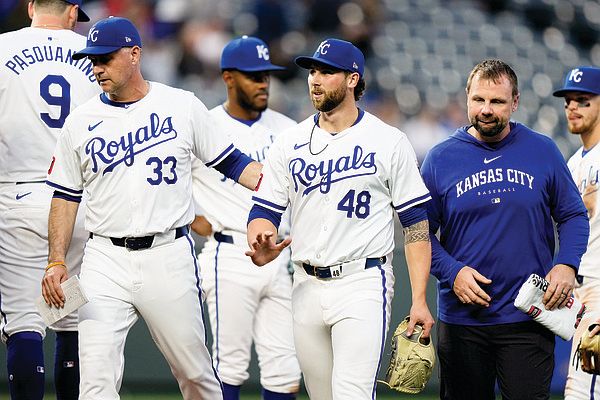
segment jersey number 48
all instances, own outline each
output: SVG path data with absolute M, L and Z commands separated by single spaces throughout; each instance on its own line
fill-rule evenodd
M 338 204 L 337 209 L 341 211 L 346 211 L 346 218 L 352 218 L 354 214 L 357 218 L 362 219 L 366 218 L 370 213 L 370 204 L 371 196 L 369 192 L 365 190 L 361 192 L 356 195 L 356 190 L 349 190 L 347 194 L 342 198 Z

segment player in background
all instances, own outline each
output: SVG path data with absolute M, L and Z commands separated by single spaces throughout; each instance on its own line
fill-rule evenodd
M 253 340 L 258 357 L 263 398 L 267 400 L 294 399 L 299 389 L 300 371 L 294 350 L 291 309 L 291 277 L 288 271 L 289 251 L 262 268 L 258 269 L 244 253 L 247 249 L 246 231 L 247 217 L 252 205 L 252 193 L 216 171 L 195 160 L 193 172 L 194 201 L 199 205 L 195 222 L 192 226 L 198 233 L 209 237 L 198 257 L 200 263 L 213 337 L 213 363 L 223 383 L 225 400 L 239 400 L 240 387 L 247 380 Z M 285 129 L 296 124 L 293 120 L 268 108 L 270 71 L 284 69 L 269 62 L 269 50 L 264 41 L 254 37 L 243 36 L 228 43 L 223 50 L 221 58 L 222 77 L 227 89 L 227 99 L 225 103 L 210 110 L 222 133 L 228 133 L 238 149 L 262 162 L 275 136 Z M 197 228 L 201 223 L 206 229 Z
M 145 80 L 140 69 L 142 43 L 137 29 L 128 19 L 112 17 L 97 22 L 90 30 L 86 48 L 76 53 L 75 60 L 86 57 L 92 62 L 95 76 L 104 92 L 80 106 L 70 114 L 58 140 L 47 183 L 55 189 L 49 217 L 49 265 L 63 262 L 79 200 L 84 189 L 89 196 L 86 206 L 86 227 L 90 233 L 80 274 L 81 284 L 90 301 L 79 310 L 79 332 L 81 376 L 81 399 L 118 400 L 124 364 L 123 354 L 127 333 L 140 316 L 144 319 L 155 342 L 167 360 L 185 399 L 222 399 L 222 389 L 206 346 L 202 306 L 201 279 L 188 226 L 194 219 L 191 171 L 192 154 L 248 188 L 255 189 L 262 166 L 237 150 L 225 135 L 217 133 L 207 109 L 192 93 Z M 67 278 L 66 269 L 55 266 L 47 270 L 42 283 L 44 297 L 49 304 L 62 307 L 65 299 L 59 284 Z
M 432 244 L 432 273 L 438 280 L 438 354 L 440 362 L 440 399 L 495 399 L 494 387 L 497 380 L 503 399 L 548 399 L 554 364 L 554 334 L 514 306 L 514 301 L 521 286 L 533 272 L 550 281 L 542 302 L 548 310 L 567 305 L 572 292 L 576 272 L 586 247 L 589 229 L 585 208 L 561 154 L 550 138 L 535 132 L 520 123 L 509 121 L 519 104 L 518 79 L 512 68 L 501 60 L 489 59 L 477 64 L 470 73 L 466 86 L 467 108 L 470 125 L 457 129 L 453 135 L 430 150 L 422 166 L 422 174 L 433 199 L 428 205 Z M 555 257 L 555 223 L 558 231 L 560 247 Z M 440 229 L 439 241 L 434 235 Z
M 592 323 L 600 317 L 600 217 L 600 204 L 598 200 L 600 161 L 600 147 L 596 146 L 600 140 L 600 67 L 579 67 L 573 69 L 566 74 L 563 87 L 554 92 L 554 96 L 564 98 L 565 113 L 569 131 L 575 135 L 579 135 L 582 145 L 568 161 L 568 165 L 588 213 L 590 232 L 587 250 L 582 259 L 577 275 L 577 283 L 574 290 L 575 297 L 587 306 L 587 311 L 578 327 L 572 340 L 571 358 L 565 391 L 565 400 L 600 399 L 600 383 L 598 376 L 582 371 L 577 358 L 577 347 L 584 331 Z
M 310 398 L 322 400 L 335 399 L 367 400 L 375 398 L 376 382 L 390 319 L 394 280 L 392 261 L 394 246 L 394 210 L 405 228 L 405 248 L 412 291 L 409 334 L 416 324 L 422 324 L 427 338 L 434 322 L 426 303 L 426 286 L 429 273 L 431 252 L 425 203 L 431 198 L 419 175 L 415 154 L 405 134 L 355 105 L 364 90 L 364 55 L 352 43 L 337 39 L 326 39 L 319 45 L 313 57 L 297 57 L 296 64 L 309 70 L 308 85 L 311 100 L 318 112 L 276 138 L 265 162 L 264 175 L 249 216 L 247 253 L 256 265 L 263 265 L 272 260 L 291 243 L 294 272 L 292 303 L 296 352 Z M 291 215 L 291 237 L 276 243 L 279 221 L 289 204 Z
M 7 344 L 7 367 L 9 391 L 12 399 L 42 399 L 44 392 L 45 369 L 42 341 L 45 335 L 46 327 L 35 306 L 35 299 L 41 294 L 40 285 L 48 253 L 47 233 L 48 215 L 52 192 L 44 183 L 59 132 L 71 110 L 100 91 L 92 72 L 92 66 L 87 60 L 73 61 L 72 54 L 85 46 L 86 38 L 72 31 L 78 21 L 90 21 L 81 8 L 82 0 L 37 0 L 27 5 L 32 26 L 0 35 L 0 325 L 2 341 Z M 73 314 L 51 326 L 56 332 L 54 379 L 58 399 L 78 399 L 79 369 L 77 342 L 77 315 Z M 78 274 L 87 233 L 79 219 L 68 255 L 70 274 Z

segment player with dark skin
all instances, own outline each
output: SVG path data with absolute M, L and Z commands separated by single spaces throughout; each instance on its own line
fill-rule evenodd
M 254 120 L 268 107 L 268 100 L 270 77 L 269 71 L 247 72 L 232 70 L 225 70 L 222 74 L 222 78 L 227 88 L 227 99 L 223 105 L 226 111 L 233 117 L 244 120 Z M 213 230 L 209 221 L 203 215 L 197 215 L 191 226 L 192 230 L 202 236 L 208 236 L 212 234 Z

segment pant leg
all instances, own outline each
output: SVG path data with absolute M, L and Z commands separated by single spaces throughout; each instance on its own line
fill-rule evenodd
M 500 325 L 495 325 L 495 333 L 494 344 L 497 349 L 497 361 L 498 383 L 503 399 L 510 400 L 545 400 L 550 398 L 550 387 L 554 366 L 554 355 L 555 335 L 547 329 L 534 321 L 528 321 L 519 323 Z
M 440 319 L 437 324 L 438 328 L 437 333 L 438 338 L 437 349 L 440 372 L 440 398 L 446 400 L 495 400 L 494 388 L 496 376 L 495 357 L 493 349 L 489 343 L 490 339 L 486 330 L 481 327 L 466 326 L 443 323 Z
M 203 399 L 218 400 L 223 398 L 221 384 L 212 365 L 212 360 L 206 344 L 206 337 L 202 305 L 201 281 L 193 241 L 188 235 L 171 243 L 135 253 L 134 269 L 137 276 L 135 285 L 134 300 L 135 306 L 144 319 L 154 340 L 165 357 L 178 383 L 184 399 L 189 400 Z
M 572 342 L 572 347 L 570 357 L 569 369 L 565 389 L 565 400 L 579 400 L 600 399 L 600 377 L 596 374 L 590 374 L 582 370 L 580 361 L 576 353 L 581 337 L 585 329 L 593 322 L 597 321 L 600 316 L 600 279 L 585 277 L 582 286 L 575 289 L 575 295 L 582 303 L 586 304 L 587 310 L 574 335 Z
M 261 375 L 260 381 L 262 387 L 270 392 L 281 393 L 297 393 L 299 389 L 301 375 L 294 345 L 293 332 L 293 324 L 291 306 L 292 280 L 287 268 L 289 257 L 289 252 L 285 251 L 275 260 L 257 270 L 263 275 L 264 288 L 255 318 L 253 334 Z
M 309 276 L 301 269 L 295 269 L 292 297 L 292 306 L 294 341 L 298 360 L 304 379 L 309 398 L 317 400 L 333 400 L 332 388 L 333 354 L 330 326 L 323 321 L 322 298 L 327 289 L 326 283 Z
M 393 277 L 390 264 L 386 267 L 372 268 L 336 281 L 327 305 L 326 320 L 332 322 L 331 331 L 334 361 L 332 382 L 333 388 L 333 399 L 338 400 L 350 399 L 357 400 L 369 400 L 375 398 L 376 380 L 383 355 L 391 312 L 391 303 L 393 295 Z
M 251 357 L 252 331 L 261 292 L 261 280 L 257 275 L 262 271 L 256 266 L 233 244 L 221 243 L 209 241 L 205 245 L 198 259 L 200 263 L 202 274 L 202 287 L 205 293 L 213 340 L 212 347 L 213 364 L 223 382 L 235 386 L 241 386 L 249 377 L 248 369 Z M 241 258 L 245 256 L 248 260 Z
M 124 348 L 127 334 L 138 318 L 137 314 L 132 304 L 131 292 L 133 291 L 132 278 L 130 272 L 131 266 L 125 249 L 91 239 L 86 247 L 80 278 L 80 283 L 89 299 L 88 303 L 79 309 L 80 400 L 119 400 L 118 394 L 122 380 L 124 364 Z

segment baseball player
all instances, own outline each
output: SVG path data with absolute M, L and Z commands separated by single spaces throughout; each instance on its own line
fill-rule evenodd
M 563 158 L 554 142 L 550 138 L 510 119 L 519 106 L 518 77 L 510 66 L 498 58 L 480 61 L 470 72 L 466 86 L 467 112 L 470 124 L 457 129 L 453 135 L 430 150 L 421 168 L 423 177 L 433 199 L 427 204 L 432 237 L 432 273 L 438 280 L 438 354 L 440 362 L 440 398 L 447 400 L 479 399 L 488 400 L 495 399 L 496 381 L 503 398 L 520 399 L 548 399 L 554 363 L 554 333 L 515 306 L 515 300 L 521 287 L 532 273 L 544 278 L 549 282 L 542 300 L 544 308 L 540 313 L 568 306 L 578 267 L 587 242 L 589 230 L 585 209 Z M 559 240 L 555 241 L 555 227 Z M 435 235 L 439 228 L 439 240 Z
M 565 112 L 570 133 L 581 136 L 582 146 L 568 161 L 568 165 L 587 209 L 590 227 L 590 234 L 587 251 L 583 256 L 577 275 L 577 283 L 574 290 L 574 296 L 587 306 L 587 311 L 577 329 L 572 341 L 571 360 L 565 390 L 565 400 L 600 399 L 600 382 L 597 375 L 587 373 L 581 370 L 577 357 L 577 348 L 584 330 L 600 316 L 600 223 L 598 198 L 600 161 L 600 149 L 596 146 L 600 140 L 600 67 L 577 67 L 566 74 L 563 87 L 554 92 L 554 96 L 565 98 Z
M 296 64 L 309 70 L 308 85 L 311 99 L 318 112 L 276 138 L 265 162 L 264 175 L 249 216 L 247 253 L 256 265 L 263 265 L 272 260 L 291 243 L 294 272 L 292 303 L 294 338 L 298 358 L 310 398 L 318 399 L 371 399 L 375 397 L 375 386 L 390 318 L 394 279 L 392 264 L 394 241 L 393 210 L 397 213 L 405 230 L 405 245 L 412 290 L 409 335 L 417 323 L 423 325 L 427 338 L 434 321 L 426 303 L 426 285 L 428 278 L 431 252 L 425 206 L 430 197 L 419 175 L 415 154 L 405 134 L 355 105 L 364 90 L 364 55 L 352 43 L 337 39 L 327 39 L 320 44 L 312 57 L 297 57 Z M 291 237 L 276 244 L 277 230 L 282 213 L 289 207 L 291 214 Z
M 201 280 L 188 227 L 194 217 L 192 198 L 191 166 L 192 154 L 248 188 L 256 188 L 261 166 L 235 148 L 226 135 L 217 134 L 207 109 L 192 93 L 144 80 L 140 70 L 142 44 L 138 31 L 128 19 L 115 17 L 101 20 L 89 30 L 87 47 L 73 55 L 76 60 L 87 57 L 93 65 L 94 74 L 104 92 L 76 109 L 67 119 L 57 144 L 47 183 L 55 189 L 49 217 L 49 264 L 43 280 L 42 292 L 47 302 L 58 307 L 64 306 L 64 295 L 58 284 L 68 278 L 63 261 L 79 199 L 84 189 L 89 196 L 86 206 L 86 227 L 91 234 L 86 246 L 80 277 L 81 285 L 90 301 L 79 310 L 81 384 L 81 399 L 118 400 L 123 370 L 123 351 L 128 331 L 140 316 L 144 318 L 156 343 L 168 362 L 185 399 L 222 399 L 222 389 L 206 346 L 202 306 Z
M 240 387 L 247 380 L 252 341 L 258 355 L 264 399 L 294 399 L 299 388 L 300 372 L 294 349 L 291 310 L 292 281 L 288 271 L 289 251 L 259 270 L 244 253 L 247 249 L 246 232 L 247 217 L 252 205 L 251 192 L 197 161 L 194 164 L 193 181 L 194 198 L 201 211 L 192 227 L 208 223 L 209 231 L 198 230 L 199 234 L 211 235 L 198 256 L 200 263 L 213 337 L 213 364 L 223 382 L 225 400 L 239 400 Z M 227 89 L 227 102 L 209 111 L 220 126 L 221 131 L 229 133 L 237 148 L 259 161 L 263 160 L 274 138 L 278 133 L 295 124 L 293 120 L 267 107 L 269 90 L 270 71 L 284 69 L 269 62 L 269 50 L 264 41 L 254 37 L 243 36 L 228 43 L 223 50 L 221 60 L 222 77 Z
M 72 54 L 85 46 L 85 37 L 72 31 L 77 21 L 90 21 L 81 8 L 81 0 L 37 0 L 29 3 L 28 9 L 32 22 L 30 27 L 0 35 L 0 331 L 2 341 L 7 344 L 7 367 L 10 396 L 15 399 L 42 399 L 44 392 L 44 359 L 42 342 L 46 327 L 35 306 L 35 299 L 41 294 L 40 285 L 48 252 L 47 233 L 48 214 L 52 192 L 44 183 L 50 161 L 60 129 L 71 110 L 100 91 L 93 76 L 91 63 L 85 61 L 73 61 Z M 54 379 L 58 399 L 74 399 L 78 397 L 79 375 L 77 340 L 77 315 L 73 313 L 50 328 L 56 331 L 55 374 Z M 70 274 L 78 274 L 86 238 L 82 217 L 77 224 L 68 256 Z

